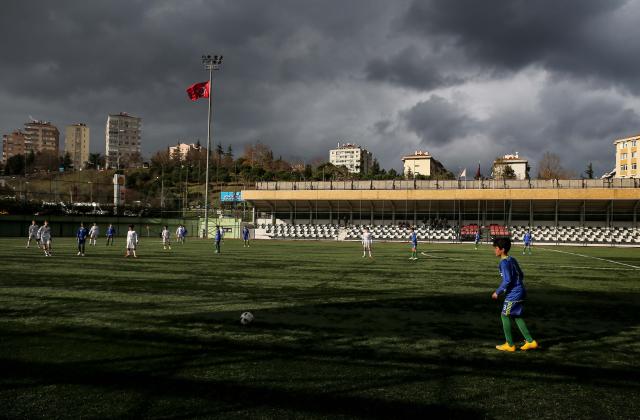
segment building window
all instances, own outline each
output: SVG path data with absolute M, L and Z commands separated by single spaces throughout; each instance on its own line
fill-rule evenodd
M 627 153 L 622 153 L 621 155 L 621 159 L 627 159 Z
M 637 169 L 637 165 L 636 163 L 632 163 L 631 168 L 632 170 L 636 170 Z
M 632 147 L 636 147 L 636 140 L 633 140 L 632 143 Z
M 626 171 L 627 169 L 627 164 L 624 164 L 620 166 L 621 171 Z
M 634 158 L 637 156 L 637 152 L 633 151 L 635 152 L 632 152 L 631 157 Z

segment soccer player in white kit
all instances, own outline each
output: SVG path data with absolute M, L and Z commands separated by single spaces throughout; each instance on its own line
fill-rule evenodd
M 176 231 L 176 236 L 177 240 L 179 243 L 183 243 L 182 239 L 183 237 L 183 229 L 182 225 L 179 225 Z
M 165 225 L 162 230 L 161 234 L 163 245 L 163 249 L 167 249 L 171 250 L 170 239 L 170 231 L 168 230 L 168 226 Z
M 39 228 L 38 232 L 44 252 L 45 256 L 51 256 L 51 229 L 47 221 L 45 220 L 43 225 Z
M 90 245 L 96 246 L 97 242 L 97 238 L 99 234 L 99 228 L 96 223 L 93 223 L 93 224 L 89 231 L 89 239 Z
M 134 258 L 137 258 L 136 252 L 136 248 L 138 243 L 138 236 L 134 229 L 134 225 L 129 225 L 129 229 L 127 233 L 127 240 L 126 245 L 127 249 L 125 257 L 129 257 L 132 254 Z
M 31 240 L 35 240 L 37 245 L 39 241 L 38 234 L 39 226 L 37 225 L 35 220 L 33 220 L 31 225 L 29 226 L 28 231 L 28 239 L 27 243 L 26 248 L 30 247 Z
M 372 258 L 372 242 L 373 238 L 371 233 L 370 233 L 368 228 L 364 228 L 362 235 L 363 254 L 362 257 L 366 257 L 366 253 L 368 252 L 369 256 L 369 258 Z

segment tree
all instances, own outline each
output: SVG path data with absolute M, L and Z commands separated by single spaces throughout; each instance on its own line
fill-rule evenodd
M 225 154 L 224 153 L 224 158 L 222 164 L 225 168 L 229 169 L 233 168 L 234 164 L 233 153 L 232 147 L 233 146 L 229 145 Z
M 26 162 L 26 167 L 25 171 L 28 171 L 30 167 L 32 169 L 35 162 L 35 154 L 32 148 L 27 155 Z
M 592 162 L 589 162 L 589 163 L 586 170 L 585 169 L 585 174 L 588 179 L 593 179 L 594 175 L 593 167 Z
M 99 153 L 90 153 L 88 158 L 87 167 L 90 167 L 94 169 L 99 169 L 99 168 L 104 166 L 104 157 Z
M 138 152 L 134 152 L 127 156 L 121 156 L 120 161 L 121 159 L 120 166 L 121 168 L 136 167 L 140 167 L 143 161 L 142 159 L 142 155 Z
M 501 178 L 507 180 L 512 179 L 516 179 L 516 174 L 512 167 L 509 165 L 505 165 L 502 170 Z
M 370 175 L 374 177 L 380 174 L 380 166 L 378 161 L 374 158 L 370 172 Z
M 44 151 L 36 153 L 34 163 L 34 168 L 37 169 L 47 171 L 57 171 L 60 163 L 59 157 L 55 151 Z
M 20 175 L 24 173 L 25 164 L 25 160 L 24 155 L 15 155 L 8 158 L 5 165 L 5 175 Z
M 253 166 L 255 159 L 255 148 L 251 145 L 245 145 L 242 158 L 244 159 L 244 160 L 248 165 L 249 166 Z
M 544 154 L 539 164 L 538 179 L 548 180 L 553 179 L 565 179 L 570 178 L 570 173 L 562 167 L 559 156 L 553 153 L 547 151 Z
M 410 180 L 411 179 L 413 179 L 413 174 L 411 170 L 412 169 L 407 169 L 406 174 L 405 173 L 406 178 Z
M 219 164 L 221 163 L 222 157 L 224 155 L 224 151 L 221 143 L 218 143 L 216 146 L 215 150 L 216 158 L 216 163 Z
M 64 167 L 65 171 L 73 167 L 73 160 L 72 162 L 71 156 L 69 152 L 67 152 L 60 160 L 60 164 Z

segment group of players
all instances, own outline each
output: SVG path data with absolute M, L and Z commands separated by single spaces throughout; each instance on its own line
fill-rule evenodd
M 497 238 L 493 240 L 495 255 L 500 258 L 499 271 L 502 278 L 501 283 L 491 296 L 496 301 L 501 294 L 505 296 L 501 314 L 505 343 L 496 347 L 499 351 L 514 352 L 516 348 L 512 335 L 512 319 L 516 324 L 526 341 L 519 349 L 524 351 L 538 348 L 538 344 L 532 337 L 522 316 L 526 291 L 523 280 L 524 275 L 516 259 L 510 256 L 511 242 L 510 238 Z M 37 225 L 36 221 L 32 221 L 28 231 L 27 249 L 34 240 L 38 247 L 44 251 L 45 256 L 51 257 L 52 253 L 51 240 L 51 228 L 47 220 L 41 227 Z M 78 249 L 77 256 L 85 256 L 85 241 L 89 238 L 89 245 L 96 246 L 99 233 L 99 228 L 95 222 L 89 230 L 81 223 L 76 234 Z M 125 257 L 137 258 L 136 250 L 139 242 L 139 237 L 133 225 L 128 225 Z M 369 229 L 365 227 L 362 233 L 363 259 L 368 253 L 369 258 L 373 258 L 372 250 L 373 236 Z M 417 261 L 418 236 L 414 228 L 411 229 L 408 241 L 411 245 L 411 255 L 410 260 Z M 216 226 L 214 235 L 215 253 L 221 254 L 221 244 L 224 234 L 223 228 Z M 171 234 L 166 224 L 160 234 L 164 250 L 171 250 Z M 176 236 L 179 243 L 184 244 L 186 240 L 187 230 L 183 225 L 179 225 L 176 231 Z M 524 245 L 523 256 L 527 250 L 531 256 L 532 236 L 528 230 L 523 239 Z M 113 246 L 115 230 L 112 224 L 106 230 L 107 246 Z M 248 227 L 244 225 L 241 235 L 244 247 L 249 247 L 250 233 Z M 480 231 L 475 234 L 475 249 L 480 243 Z
M 38 226 L 34 219 L 28 229 L 28 235 L 26 248 L 29 248 L 33 242 L 43 251 L 45 256 L 52 257 L 52 238 L 51 227 L 46 219 L 42 226 Z M 99 226 L 94 222 L 90 229 L 86 228 L 82 222 L 76 232 L 77 252 L 77 256 L 85 256 L 87 238 L 89 241 L 89 245 L 96 246 L 99 235 Z M 139 242 L 139 236 L 135 230 L 133 225 L 129 225 L 127 233 L 125 257 L 134 256 L 132 257 L 137 258 L 136 250 Z M 221 245 L 224 235 L 224 231 L 220 226 L 216 226 L 214 236 L 215 254 L 221 254 Z M 171 250 L 171 234 L 167 225 L 164 225 L 160 234 L 164 250 Z M 177 243 L 185 244 L 188 231 L 184 225 L 179 225 L 176 230 Z M 115 229 L 111 223 L 106 230 L 106 246 L 113 246 L 116 233 Z M 250 232 L 247 226 L 244 226 L 241 233 L 244 247 L 250 247 Z
M 52 238 L 51 227 L 46 219 L 42 226 L 38 226 L 34 219 L 28 229 L 28 235 L 26 248 L 30 247 L 32 242 L 35 242 L 36 246 L 43 251 L 45 256 L 52 256 Z M 97 246 L 97 241 L 99 234 L 99 226 L 95 223 L 88 230 L 82 222 L 76 234 L 78 249 L 77 256 L 84 256 L 86 248 L 86 240 L 89 239 L 89 245 Z M 115 233 L 115 228 L 110 224 L 107 229 L 106 234 L 106 246 L 113 246 Z

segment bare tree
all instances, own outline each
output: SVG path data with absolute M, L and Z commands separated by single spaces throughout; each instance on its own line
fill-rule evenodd
M 572 176 L 571 172 L 564 169 L 561 164 L 559 156 L 553 153 L 547 151 L 544 154 L 539 164 L 538 179 L 567 179 Z

